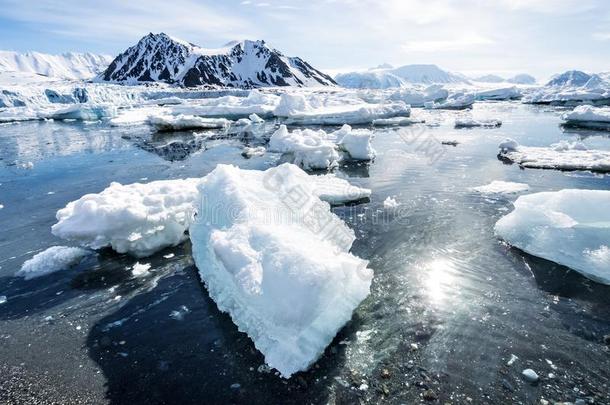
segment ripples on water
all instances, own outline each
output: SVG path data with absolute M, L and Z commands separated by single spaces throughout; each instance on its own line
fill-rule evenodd
M 105 251 L 84 261 L 77 268 L 30 281 L 11 277 L 25 259 L 50 246 L 64 243 L 49 234 L 56 210 L 85 193 L 102 191 L 111 181 L 130 182 L 205 175 L 218 163 L 233 163 L 245 168 L 263 169 L 277 164 L 277 155 L 244 159 L 240 152 L 244 144 L 258 145 L 260 134 L 240 134 L 201 140 L 190 133 L 150 134 L 147 129 L 113 129 L 100 124 L 58 123 L 25 123 L 0 127 L 0 202 L 6 207 L 0 211 L 0 294 L 9 298 L 0 308 L 0 354 L 5 390 L 15 390 L 8 375 L 30 383 L 32 392 L 45 391 L 48 398 L 118 402 L 234 402 L 257 403 L 386 401 L 392 403 L 417 403 L 430 388 L 442 403 L 534 403 L 540 399 L 559 400 L 594 397 L 596 403 L 609 403 L 610 356 L 602 338 L 610 332 L 610 288 L 590 281 L 564 267 L 528 255 L 499 242 L 493 235 L 493 224 L 510 210 L 515 196 L 482 196 L 468 189 L 497 180 L 529 183 L 532 192 L 570 188 L 610 189 L 610 176 L 522 169 L 497 160 L 497 143 L 508 136 L 525 145 L 544 146 L 562 139 L 580 139 L 591 148 L 610 149 L 607 133 L 560 128 L 559 110 L 508 103 L 475 104 L 475 114 L 504 121 L 499 129 L 453 129 L 451 123 L 457 112 L 414 112 L 426 115 L 427 123 L 400 130 L 378 130 L 373 144 L 379 155 L 372 164 L 349 164 L 337 170 L 354 183 L 374 190 L 370 203 L 334 209 L 357 233 L 353 253 L 370 260 L 375 276 L 371 294 L 313 368 L 285 382 L 269 372 L 248 337 L 238 332 L 227 315 L 220 314 L 198 281 L 187 243 L 142 261 L 153 265 L 150 276 L 133 279 L 129 270 L 136 260 Z M 532 367 L 544 380 L 536 386 L 523 383 L 518 373 Z M 383 209 L 382 201 L 392 195 L 402 204 L 394 210 Z M 422 140 L 434 142 L 434 157 L 428 156 Z M 505 366 L 512 353 L 519 358 L 512 367 Z M 35 166 L 30 170 L 19 167 L 30 160 Z M 441 145 L 442 141 L 458 141 L 457 146 Z M 270 123 L 261 132 L 273 131 Z

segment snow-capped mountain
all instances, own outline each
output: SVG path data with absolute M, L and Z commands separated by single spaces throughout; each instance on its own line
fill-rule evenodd
M 468 83 L 468 79 L 461 75 L 443 70 L 435 65 L 415 64 L 417 65 L 406 65 L 395 68 L 377 68 L 361 71 L 338 74 L 335 79 L 339 85 L 349 88 L 380 88 L 403 87 L 413 84 L 431 84 Z
M 101 72 L 105 70 L 112 60 L 111 56 L 86 53 L 67 53 L 59 55 L 53 55 L 36 52 L 20 53 L 9 51 L 0 51 L 0 72 L 17 72 L 35 74 L 46 76 L 53 78 L 76 80 L 91 79 Z
M 513 77 L 508 79 L 507 78 L 507 82 L 515 84 L 531 85 L 536 84 L 536 78 L 528 74 L 518 74 Z
M 581 71 L 575 70 L 571 70 L 554 76 L 547 84 L 547 86 L 555 86 L 576 87 L 585 85 L 591 78 L 591 75 Z
M 98 78 L 103 81 L 122 82 L 132 84 L 148 82 L 162 82 L 190 87 L 206 85 L 246 88 L 276 86 L 319 86 L 336 84 L 331 77 L 314 68 L 307 62 L 297 57 L 288 57 L 270 47 L 263 41 L 252 41 L 248 40 L 232 42 L 222 48 L 206 49 L 185 41 L 174 38 L 164 33 L 156 34 L 151 33 L 144 37 L 136 44 L 118 56 Z
M 473 79 L 474 81 L 486 83 L 501 83 L 506 81 L 504 78 L 496 75 L 490 74 L 482 76 Z

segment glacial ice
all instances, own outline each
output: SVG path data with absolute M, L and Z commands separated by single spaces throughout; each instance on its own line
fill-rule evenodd
M 515 140 L 507 139 L 499 145 L 500 150 L 499 157 L 516 163 L 524 167 L 533 168 L 568 170 L 589 170 L 593 171 L 606 172 L 610 171 L 610 151 L 596 150 L 588 150 L 586 146 L 579 142 L 570 143 L 565 141 L 550 145 L 549 147 L 533 147 L 521 146 Z
M 99 194 L 88 194 L 75 201 L 68 203 L 66 207 L 58 211 L 56 216 L 58 221 L 52 228 L 52 233 L 61 238 L 77 242 L 84 246 L 94 249 L 110 247 L 119 253 L 127 253 L 137 257 L 143 257 L 169 246 L 174 246 L 186 240 L 185 233 L 192 220 L 193 204 L 197 197 L 197 185 L 200 179 L 154 181 L 146 184 L 138 183 L 127 185 L 113 183 Z
M 563 114 L 562 117 L 566 124 L 588 128 L 599 129 L 610 129 L 610 108 L 608 107 L 598 108 L 587 105 L 581 105 L 583 106 L 578 106 L 571 112 Z
M 197 185 L 203 179 L 192 178 L 188 179 L 164 180 L 126 185 L 114 183 L 100 193 L 86 195 L 75 201 L 68 203 L 66 207 L 58 211 L 56 216 L 58 221 L 52 228 L 52 233 L 61 238 L 74 241 L 84 246 L 94 249 L 110 247 L 119 253 L 127 253 L 136 257 L 148 256 L 168 246 L 174 246 L 182 242 L 187 238 L 185 234 L 191 223 L 198 196 Z M 370 196 L 370 190 L 350 185 L 346 180 L 338 178 L 333 175 L 310 176 L 295 166 L 292 175 L 313 190 L 316 197 L 333 204 L 341 204 L 362 199 Z
M 351 159 L 364 161 L 371 160 L 375 157 L 376 153 L 372 146 L 371 146 L 372 132 L 364 129 L 358 130 L 354 130 L 348 125 L 344 125 L 342 129 L 334 133 L 345 132 L 340 140 L 338 144 L 341 150 L 345 151 Z
M 522 98 L 522 92 L 515 86 L 510 87 L 498 88 L 477 91 L 475 95 L 475 99 L 483 101 L 488 100 L 514 100 Z
M 22 267 L 16 274 L 16 276 L 24 277 L 27 280 L 49 274 L 66 269 L 78 263 L 82 258 L 90 253 L 90 251 L 77 247 L 53 246 L 37 254 L 30 259 L 23 263 Z
M 175 131 L 193 129 L 221 129 L 229 127 L 231 122 L 229 120 L 222 118 L 205 118 L 189 115 L 183 115 L 181 114 L 176 116 L 168 115 L 152 115 L 148 117 L 148 122 L 152 125 L 159 131 Z
M 542 192 L 519 197 L 514 204 L 515 208 L 513 212 L 502 218 L 495 224 L 495 234 L 510 244 L 528 253 L 569 267 L 595 281 L 605 284 L 610 284 L 610 191 L 565 189 L 557 192 Z
M 85 104 L 74 104 L 74 105 L 54 111 L 47 116 L 39 116 L 42 118 L 48 118 L 56 120 L 71 120 L 94 121 L 112 118 L 117 115 L 117 110 L 115 106 L 110 104 L 91 105 Z
M 432 109 L 464 109 L 471 108 L 475 101 L 475 95 L 470 93 L 466 93 L 458 92 L 450 95 L 446 100 L 439 102 L 425 102 L 425 108 Z
M 302 171 L 293 165 L 285 164 L 263 172 L 244 170 L 229 165 L 219 165 L 199 185 L 200 200 L 204 202 L 190 230 L 194 259 L 206 288 L 220 310 L 229 314 L 236 325 L 252 339 L 257 349 L 263 354 L 268 365 L 278 370 L 283 377 L 288 378 L 295 373 L 306 369 L 317 360 L 342 326 L 350 320 L 353 311 L 369 293 L 373 271 L 367 268 L 367 262 L 348 252 L 355 238 L 353 231 L 331 212 L 328 204 L 317 198 L 310 185 L 301 181 Z

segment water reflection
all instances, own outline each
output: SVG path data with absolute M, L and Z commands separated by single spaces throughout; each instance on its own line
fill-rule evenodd
M 456 291 L 455 287 L 456 279 L 455 275 L 456 271 L 454 263 L 450 260 L 446 258 L 437 258 L 423 265 L 423 270 L 425 273 L 424 286 L 426 289 L 426 294 L 434 304 L 442 304 L 446 302 L 449 297 L 451 292 Z

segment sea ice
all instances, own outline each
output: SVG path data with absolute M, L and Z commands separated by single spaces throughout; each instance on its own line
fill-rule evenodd
M 471 188 L 472 191 L 478 192 L 482 194 L 510 194 L 517 193 L 529 190 L 529 185 L 522 183 L 510 182 L 495 180 L 489 184 L 481 186 Z
M 445 101 L 437 102 L 426 102 L 425 107 L 429 109 L 453 109 L 455 110 L 471 108 L 475 101 L 475 96 L 470 93 L 463 93 L 459 92 L 450 95 Z
M 475 99 L 483 101 L 488 100 L 508 100 L 521 99 L 522 95 L 521 91 L 517 87 L 513 86 L 514 87 L 492 89 L 477 91 L 475 95 Z
M 293 155 L 293 163 L 298 165 L 307 170 L 314 169 L 327 169 L 336 166 L 340 157 L 333 142 L 327 138 L 327 134 L 321 130 L 316 131 L 308 129 L 300 130 L 288 131 L 286 125 L 281 125 L 279 129 L 273 133 L 270 139 L 268 147 L 268 151 L 272 152 L 289 153 Z
M 68 120 L 97 121 L 97 120 L 113 118 L 117 115 L 117 110 L 115 106 L 111 105 L 100 105 L 74 104 L 74 105 L 54 111 L 50 114 L 40 118 L 48 118 L 56 120 Z
M 605 172 L 610 171 L 610 151 L 596 150 L 587 150 L 585 146 L 579 142 L 570 143 L 565 141 L 546 147 L 528 147 L 519 145 L 515 140 L 507 139 L 499 145 L 500 148 L 499 157 L 516 163 L 524 167 L 548 169 L 569 170 L 587 170 Z
M 301 181 L 302 171 L 293 165 L 285 164 L 265 171 L 241 170 L 233 166 L 219 165 L 199 185 L 200 200 L 204 202 L 190 231 L 195 263 L 211 297 L 222 312 L 227 312 L 240 330 L 248 334 L 268 365 L 275 368 L 286 378 L 299 371 L 304 370 L 317 360 L 342 326 L 350 320 L 353 311 L 368 294 L 373 273 L 367 266 L 367 262 L 348 253 L 355 238 L 353 231 L 331 211 L 329 205 L 317 198 L 310 185 Z
M 218 129 L 227 128 L 230 124 L 229 120 L 222 118 L 205 118 L 189 115 L 183 115 L 181 114 L 176 116 L 168 115 L 157 115 L 149 116 L 148 121 L 152 125 L 159 131 L 175 131 L 193 129 Z
M 397 207 L 401 204 L 393 197 L 388 196 L 383 202 L 383 204 L 384 208 L 388 209 L 392 209 Z
M 336 134 L 342 131 L 343 135 L 338 144 L 340 148 L 348 154 L 351 159 L 356 160 L 364 160 L 362 161 L 372 160 L 376 154 L 375 150 L 371 147 L 372 132 L 366 129 L 354 130 L 348 125 L 344 125 L 342 129 L 334 133 Z
M 418 119 L 407 117 L 392 117 L 394 118 L 378 119 L 373 120 L 372 124 L 375 126 L 404 126 L 414 124 L 423 123 L 426 121 L 422 119 Z
M 22 267 L 15 275 L 23 277 L 27 280 L 45 275 L 66 269 L 78 263 L 82 258 L 90 253 L 90 251 L 77 247 L 53 246 L 49 248 L 35 255 L 35 256 L 23 263 Z
M 502 123 L 500 120 L 491 119 L 487 120 L 476 120 L 472 118 L 457 118 L 455 121 L 455 128 L 472 128 L 476 127 L 493 128 L 501 127 Z
M 610 129 L 610 107 L 598 108 L 587 105 L 577 106 L 572 112 L 564 114 L 562 118 L 566 123 L 568 125 L 580 126 L 581 127 L 597 129 Z
M 185 232 L 191 223 L 194 202 L 198 195 L 197 186 L 200 179 L 154 181 L 146 184 L 138 183 L 124 185 L 113 183 L 99 194 L 88 194 L 73 202 L 57 212 L 57 222 L 52 228 L 53 234 L 64 239 L 76 241 L 85 246 L 95 249 L 110 247 L 120 253 L 128 253 L 137 257 L 143 257 L 169 246 L 175 246 L 186 239 Z
M 567 266 L 600 283 L 610 284 L 610 191 L 565 189 L 557 192 L 542 192 L 519 197 L 514 204 L 515 210 L 499 220 L 495 226 L 495 234 L 512 245 L 530 254 Z

